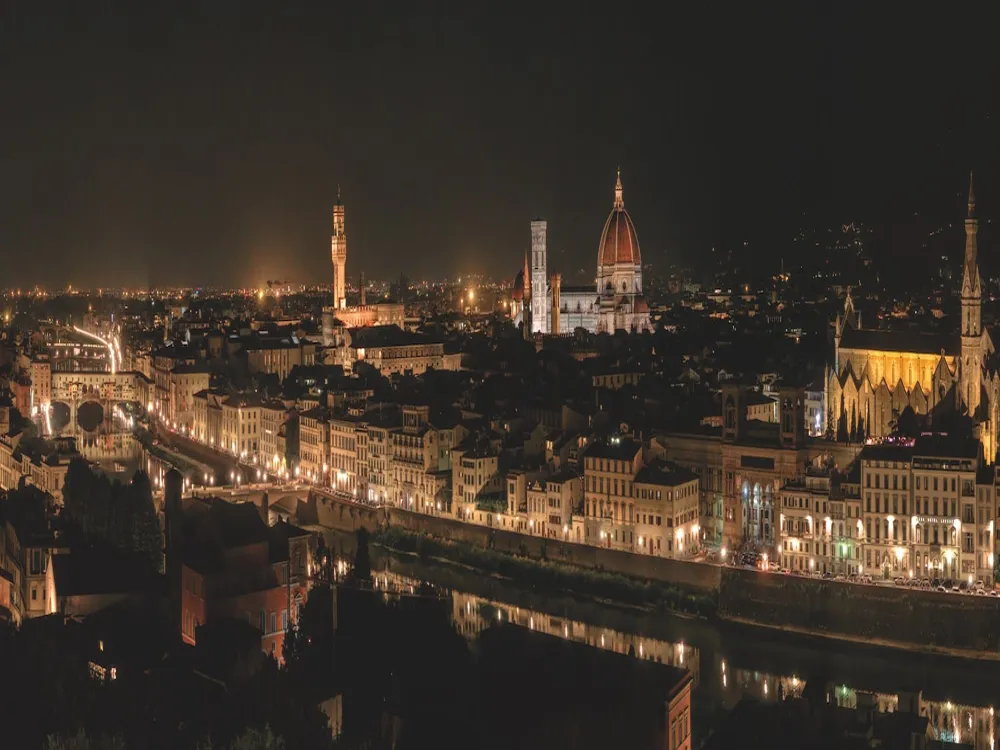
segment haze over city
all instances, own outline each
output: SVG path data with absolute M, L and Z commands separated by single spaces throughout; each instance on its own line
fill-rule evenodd
M 0 32 L 5 113 L 0 152 L 0 237 L 8 285 L 257 285 L 273 277 L 314 284 L 324 277 L 331 207 L 339 185 L 351 210 L 349 229 L 359 266 L 372 278 L 448 276 L 476 272 L 511 279 L 528 241 L 523 222 L 538 215 L 549 220 L 552 253 L 567 270 L 590 269 L 615 170 L 621 166 L 630 211 L 641 218 L 646 258 L 659 264 L 697 261 L 710 249 L 749 247 L 772 262 L 788 254 L 788 241 L 800 226 L 862 221 L 881 226 L 918 212 L 940 222 L 960 208 L 963 173 L 979 170 L 984 219 L 992 215 L 997 153 L 995 77 L 987 26 L 960 9 L 901 18 L 895 12 L 804 3 L 782 9 L 676 9 L 636 3 L 572 10 L 517 2 L 488 11 L 459 3 L 274 5 L 270 3 L 140 4 L 8 3 Z M 887 252 L 905 253 L 898 228 L 881 239 Z
M 0 445 L 0 747 L 21 750 L 615 750 L 862 750 L 995 750 L 1000 707 L 1000 286 L 995 219 L 1000 204 L 994 20 L 982 8 L 933 6 L 931 13 L 807 2 L 781 7 L 335 2 L 108 3 L 6 3 L 0 15 Z

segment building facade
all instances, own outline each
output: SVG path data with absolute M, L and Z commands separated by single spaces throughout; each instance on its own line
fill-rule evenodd
M 932 415 L 956 410 L 973 420 L 988 463 L 993 463 L 997 450 L 997 435 L 1000 404 L 1000 374 L 989 364 L 989 357 L 995 350 L 991 337 L 981 322 L 982 284 L 978 266 L 978 225 L 974 192 L 970 176 L 961 298 L 961 320 L 958 335 L 946 335 L 864 329 L 848 289 L 843 313 L 836 320 L 833 362 L 827 377 L 826 409 L 827 431 L 841 439 L 887 436 L 891 433 L 900 415 L 908 408 L 918 415 Z
M 547 222 L 535 219 L 531 225 L 531 255 L 514 286 L 511 314 L 514 325 L 525 324 L 525 330 L 535 334 L 572 334 L 576 328 L 583 328 L 594 333 L 620 330 L 641 332 L 651 330 L 648 304 L 643 296 L 641 255 L 635 227 L 624 205 L 622 185 L 619 172 L 615 188 L 615 198 L 612 210 L 605 222 L 599 244 L 595 286 L 567 286 L 561 284 L 561 275 L 555 274 L 550 281 L 547 265 Z

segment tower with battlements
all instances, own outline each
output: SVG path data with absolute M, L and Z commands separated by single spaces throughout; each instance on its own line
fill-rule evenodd
M 347 251 L 347 242 L 345 228 L 345 212 L 338 187 L 337 200 L 333 210 L 333 227 L 331 241 L 331 254 L 334 272 L 333 291 L 333 305 L 335 309 L 346 309 L 346 280 L 345 276 Z

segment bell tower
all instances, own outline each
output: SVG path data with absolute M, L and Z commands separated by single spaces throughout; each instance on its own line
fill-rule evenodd
M 336 309 L 346 309 L 346 285 L 345 278 L 347 247 L 345 228 L 345 212 L 341 199 L 340 190 L 338 186 L 337 199 L 333 209 L 333 228 L 331 242 L 331 254 L 334 271 L 333 292 L 333 304 Z
M 964 222 L 966 237 L 961 298 L 961 353 L 958 398 L 960 407 L 964 405 L 966 414 L 973 415 L 980 405 L 983 359 L 983 341 L 981 325 L 981 302 L 982 294 L 980 273 L 978 268 L 977 247 L 978 220 L 976 216 L 972 174 L 970 170 L 970 179 L 967 217 Z
M 548 282 L 547 269 L 547 222 L 539 218 L 531 222 L 531 285 L 532 289 L 531 308 L 532 333 L 549 334 L 549 318 L 548 307 L 549 297 L 546 291 Z

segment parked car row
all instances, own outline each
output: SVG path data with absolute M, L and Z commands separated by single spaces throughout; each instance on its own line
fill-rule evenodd
M 869 585 L 892 585 L 900 587 L 916 588 L 946 593 L 957 593 L 981 596 L 1000 597 L 1000 593 L 982 580 L 975 581 L 931 578 L 914 578 L 898 576 L 892 579 L 877 577 L 867 574 L 846 574 L 815 570 L 792 570 L 783 567 L 777 562 L 767 560 L 767 554 L 745 553 L 727 562 L 730 566 L 761 570 L 775 573 Z
M 996 597 L 1000 595 L 994 588 L 988 587 L 982 579 L 974 581 L 933 578 L 911 578 L 895 577 L 892 582 L 895 586 L 918 588 L 946 593 L 959 593 L 975 595 Z

